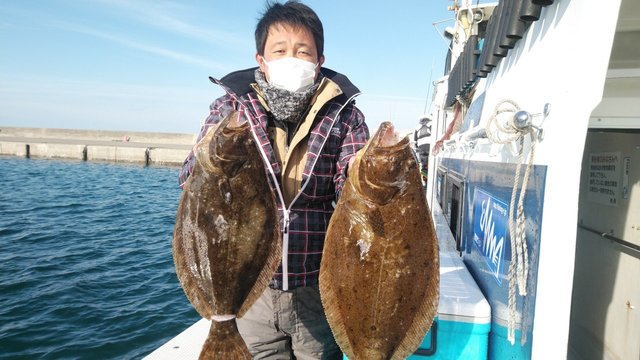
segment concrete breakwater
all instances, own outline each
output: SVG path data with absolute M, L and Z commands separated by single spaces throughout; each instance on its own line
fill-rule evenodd
M 105 161 L 141 163 L 147 165 L 181 165 L 195 142 L 196 134 L 114 131 L 36 128 L 0 127 L 0 155 L 7 155 L 40 158 L 77 159 L 87 161 Z

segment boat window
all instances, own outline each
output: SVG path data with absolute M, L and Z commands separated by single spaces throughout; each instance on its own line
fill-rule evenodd
M 440 167 L 437 170 L 436 183 L 435 187 L 436 195 L 435 193 L 436 200 L 442 209 L 444 210 L 444 198 L 446 179 L 446 168 Z
M 449 172 L 446 177 L 445 197 L 443 210 L 453 236 L 456 242 L 456 250 L 463 251 L 462 240 L 463 217 L 465 186 L 464 178 L 461 175 Z
M 447 53 L 446 59 L 445 62 L 445 66 L 444 75 L 448 75 L 451 68 L 452 54 L 451 49 L 453 45 L 453 42 L 452 42 Z

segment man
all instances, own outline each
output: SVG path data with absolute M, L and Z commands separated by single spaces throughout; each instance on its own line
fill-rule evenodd
M 362 113 L 356 108 L 353 99 L 360 91 L 344 76 L 321 66 L 324 62 L 324 40 L 322 23 L 312 9 L 297 1 L 289 1 L 284 4 L 269 4 L 255 30 L 257 68 L 238 71 L 214 81 L 224 87 L 227 93 L 213 103 L 199 137 L 234 109 L 249 120 L 263 151 L 268 176 L 278 184 L 274 185 L 282 227 L 283 260 L 268 288 L 243 318 L 237 320 L 238 327 L 254 359 L 341 359 L 341 354 L 324 315 L 318 289 L 318 276 L 325 234 L 336 201 L 348 173 L 348 164 L 370 136 Z M 194 157 L 191 153 L 185 161 L 179 178 L 182 187 L 193 167 Z

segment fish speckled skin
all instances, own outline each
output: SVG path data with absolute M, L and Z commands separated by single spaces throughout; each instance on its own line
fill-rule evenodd
M 173 241 L 173 255 L 177 275 L 188 299 L 202 317 L 213 320 L 209 335 L 200 354 L 200 359 L 251 359 L 250 355 L 236 327 L 235 317 L 241 317 L 266 288 L 277 268 L 281 255 L 281 245 L 275 198 L 269 186 L 263 163 L 247 122 L 239 123 L 237 113 L 232 113 L 216 127 L 211 129 L 195 148 L 197 162 L 185 186 L 179 203 Z
M 436 314 L 439 294 L 439 267 L 438 246 L 434 227 L 421 183 L 418 166 L 407 137 L 398 141 L 394 134 L 392 124 L 382 123 L 378 131 L 358 154 L 349 172 L 349 176 L 328 228 L 320 272 L 320 287 L 322 300 L 326 315 L 337 342 L 350 360 L 404 359 L 415 351 L 428 331 Z

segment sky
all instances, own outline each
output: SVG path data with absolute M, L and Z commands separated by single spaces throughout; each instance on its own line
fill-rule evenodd
M 197 133 L 208 112 L 210 103 L 223 94 L 223 90 L 209 81 L 208 76 L 219 78 L 233 71 L 256 66 L 254 33 L 256 24 L 265 7 L 265 0 L 243 0 L 229 1 L 207 0 L 172 1 L 162 0 L 15 0 L 0 2 L 0 126 L 189 133 Z M 373 133 L 382 121 L 392 120 L 397 129 L 414 129 L 434 94 L 430 85 L 443 74 L 447 44 L 440 34 L 445 27 L 453 25 L 453 12 L 447 10 L 452 0 L 351 0 L 345 1 L 307 0 L 303 2 L 315 10 L 323 23 L 325 39 L 325 66 L 346 75 L 362 91 L 355 104 L 362 110 Z

